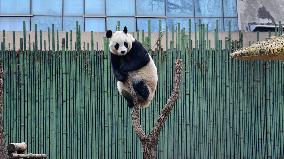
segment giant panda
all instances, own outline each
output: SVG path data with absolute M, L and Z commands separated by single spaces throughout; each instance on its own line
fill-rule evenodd
M 146 50 L 139 41 L 135 40 L 133 36 L 127 32 L 127 27 L 124 27 L 123 31 L 117 31 L 113 33 L 110 29 L 106 32 L 106 36 L 109 40 L 110 59 L 112 68 L 114 75 L 117 80 L 117 87 L 120 95 L 122 95 L 126 100 L 128 104 L 128 107 L 132 108 L 135 105 L 134 100 L 136 99 L 139 107 L 144 108 L 148 107 L 150 103 L 154 96 L 157 86 L 158 79 L 157 70 L 153 60 Z

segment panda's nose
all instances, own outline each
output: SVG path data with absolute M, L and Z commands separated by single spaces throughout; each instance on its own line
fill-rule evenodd
M 124 54 L 125 52 L 126 51 L 121 51 L 121 54 Z

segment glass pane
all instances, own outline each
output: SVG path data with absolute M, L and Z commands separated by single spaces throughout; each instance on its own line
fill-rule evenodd
M 180 29 L 185 28 L 186 32 L 188 32 L 189 28 L 189 19 L 187 18 L 169 18 L 167 21 L 168 27 L 168 31 L 170 32 L 172 31 L 172 27 L 174 27 L 175 32 L 176 30 L 177 25 L 178 27 L 178 23 L 180 23 L 180 28 L 182 28 Z M 191 19 L 191 32 L 195 31 L 194 24 L 195 23 L 194 19 Z
M 225 31 L 229 31 L 229 21 L 231 21 L 231 31 L 238 31 L 238 19 L 236 18 L 226 18 L 225 17 L 224 22 Z
M 188 16 L 193 17 L 194 15 L 194 5 L 193 0 L 168 0 L 167 5 L 167 15 L 170 16 Z
M 29 30 L 30 26 L 30 21 L 29 19 L 31 18 L 25 17 L 0 17 L 0 30 L 3 31 L 1 30 L 12 31 L 23 31 L 23 21 L 27 22 L 26 23 L 26 29 Z
M 107 15 L 110 16 L 134 16 L 135 14 L 135 1 L 133 0 L 106 0 L 106 7 Z
M 159 20 L 161 20 L 161 27 L 162 31 L 165 31 L 166 29 L 166 23 L 165 19 L 151 18 L 150 17 L 151 23 L 151 31 L 154 32 L 159 32 Z M 149 18 L 141 18 L 137 19 L 137 27 L 139 31 L 145 30 L 143 31 L 148 32 L 148 22 Z
M 195 20 L 196 25 L 197 23 L 197 28 L 200 20 L 201 22 L 201 24 L 208 24 L 208 31 L 211 32 L 215 30 L 216 28 L 216 24 L 218 19 L 218 26 L 219 32 L 224 31 L 223 29 L 223 25 L 222 18 L 198 18 L 196 19 Z
M 30 1 L 28 0 L 0 0 L 0 13 L 3 14 L 29 14 L 30 12 Z
M 85 18 L 85 31 L 88 32 L 92 31 L 97 32 L 105 32 L 105 18 Z
M 34 16 L 32 19 L 32 30 L 34 30 L 34 24 L 37 24 L 37 29 L 40 30 L 47 31 L 49 26 L 51 30 L 52 24 L 54 24 L 55 28 L 55 32 L 56 30 L 61 31 L 62 29 L 61 30 L 62 26 L 62 18 L 60 17 L 41 16 Z
M 224 6 L 224 16 L 227 17 L 225 16 L 230 17 L 237 17 L 237 4 L 236 0 L 225 0 L 224 2 L 223 0 Z
M 85 14 L 88 15 L 105 15 L 105 0 L 85 0 Z
M 83 0 L 67 0 L 67 1 L 65 0 L 64 3 L 64 15 L 74 16 L 81 15 L 82 17 L 83 13 Z
M 137 15 L 152 16 L 164 16 L 165 14 L 165 2 L 160 0 L 137 0 L 136 3 L 137 11 Z
M 222 17 L 222 0 L 198 0 L 200 1 L 195 1 L 195 4 L 196 16 L 205 17 Z
M 117 22 L 120 21 L 120 29 L 123 30 L 123 27 L 126 26 L 127 26 L 129 32 L 133 32 L 136 31 L 135 18 L 129 17 L 111 17 L 107 18 L 107 29 L 110 30 L 114 31 L 116 30 Z
M 71 30 L 76 31 L 76 21 L 78 21 L 78 23 L 80 26 L 81 31 L 84 31 L 84 26 L 83 17 L 64 17 L 63 20 L 63 29 L 64 31 L 68 31 Z
M 32 10 L 33 14 L 38 15 L 62 15 L 62 0 L 33 0 L 32 3 Z

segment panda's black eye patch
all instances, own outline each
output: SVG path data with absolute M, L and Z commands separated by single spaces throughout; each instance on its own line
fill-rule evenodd
M 124 42 L 124 45 L 127 49 L 128 47 L 128 43 L 126 42 Z
M 115 46 L 114 46 L 117 51 L 119 47 L 119 44 L 117 42 Z

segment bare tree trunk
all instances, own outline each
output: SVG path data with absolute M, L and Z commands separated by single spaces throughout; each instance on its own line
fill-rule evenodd
M 149 135 L 146 135 L 141 127 L 140 120 L 140 106 L 136 104 L 136 99 L 135 101 L 135 105 L 132 111 L 132 123 L 134 130 L 138 136 L 142 144 L 143 150 L 143 158 L 146 159 L 156 159 L 157 157 L 157 148 L 159 139 L 159 135 L 162 128 L 176 101 L 177 101 L 179 94 L 179 90 L 181 78 L 181 73 L 182 69 L 181 64 L 182 64 L 182 60 L 177 60 L 175 64 L 175 68 L 174 87 L 172 93 L 162 111 L 153 129 L 150 133 Z
M 2 159 L 6 159 L 8 158 L 5 144 L 5 139 L 3 125 L 3 69 L 1 61 L 0 63 L 0 158 Z

